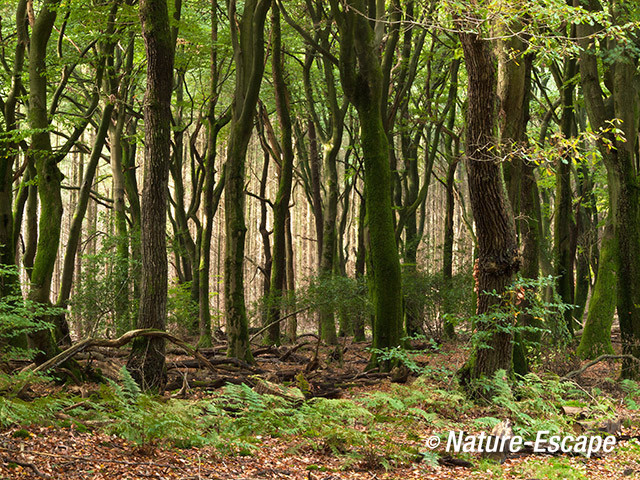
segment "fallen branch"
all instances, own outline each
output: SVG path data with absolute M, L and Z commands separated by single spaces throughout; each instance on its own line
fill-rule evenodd
M 39 372 L 45 372 L 64 363 L 77 354 L 88 349 L 95 347 L 119 348 L 127 344 L 136 338 L 145 337 L 163 338 L 178 346 L 197 359 L 210 370 L 217 373 L 215 367 L 207 358 L 186 342 L 162 330 L 150 329 L 140 329 L 127 332 L 117 339 L 110 339 L 90 338 L 80 341 L 44 363 L 34 368 L 30 365 L 21 371 L 32 370 L 34 373 Z
M 311 305 L 297 310 L 282 317 L 274 321 L 269 323 L 263 327 L 250 337 L 250 342 L 253 342 L 256 338 L 267 330 L 272 326 L 278 324 L 287 319 L 300 313 L 310 309 Z
M 603 361 L 610 360 L 622 360 L 626 359 L 640 364 L 640 359 L 632 355 L 628 354 L 615 355 L 609 354 L 604 354 L 589 362 L 580 368 L 574 371 L 570 372 L 560 379 L 562 381 L 571 379 L 579 375 L 585 371 L 589 368 Z
M 53 477 L 43 473 L 32 463 L 22 461 L 15 459 L 2 455 L 1 457 L 4 462 L 8 464 L 12 463 L 23 467 L 30 468 L 37 476 L 48 479 Z

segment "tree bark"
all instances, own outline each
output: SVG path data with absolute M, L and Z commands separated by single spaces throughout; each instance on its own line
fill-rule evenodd
M 598 145 L 607 170 L 609 199 L 616 244 L 617 262 L 617 308 L 621 331 L 623 353 L 640 357 L 640 266 L 637 260 L 640 256 L 640 189 L 635 161 L 638 125 L 638 93 L 637 89 L 638 75 L 634 66 L 639 56 L 634 50 L 612 41 L 606 44 L 607 48 L 615 49 L 616 55 L 607 72 L 611 81 L 608 86 L 612 96 L 607 99 L 601 86 L 594 42 L 591 35 L 599 26 L 578 25 L 576 35 L 582 48 L 580 59 L 581 82 L 584 93 L 585 104 L 592 129 L 601 135 Z M 626 378 L 637 378 L 640 374 L 639 366 L 625 359 L 622 373 Z M 624 10 L 614 6 L 614 21 L 626 23 Z M 597 11 L 602 8 L 598 0 L 590 0 L 588 8 Z M 615 134 L 610 130 L 615 119 L 620 120 L 618 126 L 621 134 Z M 606 102 L 610 100 L 613 110 L 605 108 Z M 574 5 L 579 6 L 579 2 L 575 0 Z
M 393 348 L 400 345 L 403 328 L 403 303 L 400 265 L 395 233 L 391 194 L 391 174 L 389 162 L 389 146 L 383 123 L 381 106 L 383 98 L 383 78 L 376 37 L 369 21 L 358 12 L 366 12 L 363 0 L 353 0 L 345 2 L 345 9 L 341 11 L 338 0 L 331 0 L 331 9 L 337 21 L 340 34 L 340 73 L 343 90 L 357 111 L 360 123 L 362 148 L 364 159 L 364 180 L 365 184 L 367 220 L 369 231 L 369 265 L 370 292 L 374 313 L 373 338 L 373 349 Z M 380 365 L 375 354 L 371 358 L 371 365 Z M 381 369 L 390 369 L 390 364 L 380 364 Z M 375 18 L 384 12 L 369 12 Z
M 273 223 L 273 252 L 271 278 L 269 297 L 269 307 L 268 323 L 274 323 L 267 331 L 266 343 L 280 344 L 280 323 L 275 321 L 281 317 L 281 304 L 282 295 L 286 288 L 286 224 L 288 216 L 292 184 L 294 155 L 292 140 L 292 127 L 287 86 L 285 82 L 284 67 L 284 54 L 282 46 L 280 23 L 280 12 L 275 0 L 273 0 L 271 17 L 272 35 L 272 62 L 273 82 L 275 93 L 276 108 L 281 130 L 281 142 L 282 154 L 280 160 L 277 195 L 273 207 L 274 216 Z
M 253 126 L 254 115 L 264 68 L 264 25 L 271 2 L 267 0 L 245 0 L 242 18 L 238 19 L 236 13 L 236 0 L 229 0 L 228 5 L 236 70 L 236 82 L 232 110 L 232 116 L 227 151 L 225 187 L 225 301 L 228 344 L 228 355 L 253 363 L 253 357 L 249 346 L 248 327 L 244 291 L 244 253 L 246 230 L 244 215 L 245 195 L 244 191 L 245 173 L 245 160 L 247 148 Z
M 60 236 L 61 221 L 63 210 L 60 188 L 62 175 L 57 165 L 57 160 L 53 152 L 50 138 L 47 102 L 46 51 L 56 17 L 59 0 L 45 0 L 33 26 L 29 51 L 29 109 L 28 114 L 30 127 L 33 131 L 29 153 L 33 157 L 38 181 L 38 193 L 41 206 L 38 241 L 31 273 L 31 285 L 28 299 L 41 304 L 50 304 L 50 289 Z M 40 351 L 34 359 L 38 364 L 55 355 L 58 350 L 49 329 L 45 328 L 29 334 L 29 346 Z
M 489 42 L 481 38 L 475 33 L 459 33 L 468 75 L 468 93 L 466 162 L 471 202 L 477 234 L 478 248 L 474 273 L 478 298 L 476 311 L 477 315 L 489 314 L 497 308 L 496 315 L 491 322 L 476 323 L 475 327 L 487 335 L 482 346 L 477 346 L 470 359 L 459 373 L 462 381 L 468 385 L 469 381 L 485 376 L 490 377 L 499 369 L 511 372 L 512 366 L 513 335 L 504 316 L 499 316 L 502 300 L 489 292 L 495 291 L 498 296 L 502 294 L 519 268 L 519 262 L 514 218 L 504 189 L 501 166 L 495 151 L 497 140 L 495 136 L 497 99 L 496 90 L 496 72 Z
M 137 328 L 165 329 L 166 320 L 168 271 L 166 241 L 166 224 L 171 125 L 171 104 L 174 51 L 166 0 L 141 0 L 139 11 L 147 61 L 147 84 L 144 101 L 145 145 L 144 184 L 141 207 L 141 242 L 142 264 L 140 307 Z M 127 365 L 133 378 L 146 390 L 162 391 L 166 382 L 165 355 L 165 340 L 160 338 L 135 339 Z

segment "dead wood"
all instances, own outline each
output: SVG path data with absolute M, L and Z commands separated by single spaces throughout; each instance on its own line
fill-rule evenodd
M 46 372 L 62 364 L 79 353 L 95 347 L 119 348 L 127 344 L 137 337 L 146 337 L 163 338 L 178 346 L 201 362 L 205 367 L 214 372 L 216 372 L 214 365 L 203 355 L 186 342 L 164 331 L 152 329 L 139 329 L 127 332 L 117 339 L 111 339 L 91 338 L 85 339 L 73 345 L 51 359 L 38 366 L 30 365 L 24 368 L 23 371 L 30 370 L 34 372 Z
M 580 368 L 571 372 L 570 372 L 560 379 L 562 381 L 569 380 L 579 375 L 585 371 L 589 368 L 603 361 L 610 360 L 621 360 L 625 359 L 630 360 L 637 363 L 640 363 L 640 359 L 632 355 L 628 354 L 613 355 L 609 354 L 604 354 L 589 362 Z
M 4 463 L 10 464 L 12 463 L 17 465 L 31 469 L 37 477 L 48 478 L 52 478 L 52 477 L 42 472 L 32 463 L 27 462 L 19 460 L 2 455 L 1 457 Z

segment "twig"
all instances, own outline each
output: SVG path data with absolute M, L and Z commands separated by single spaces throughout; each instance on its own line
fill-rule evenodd
M 250 337 L 250 342 L 254 341 L 257 337 L 268 329 L 272 326 L 281 322 L 288 318 L 298 314 L 311 308 L 311 306 L 307 306 L 297 310 L 282 317 L 266 325 L 255 333 L 255 334 Z
M 3 455 L 4 456 L 0 456 L 5 463 L 13 463 L 18 465 L 24 467 L 30 468 L 34 473 L 40 477 L 45 478 L 53 478 L 48 475 L 41 472 L 34 464 L 7 457 Z
M 640 364 L 640 359 L 632 355 L 628 354 L 614 355 L 608 354 L 604 354 L 591 361 L 580 368 L 574 371 L 570 372 L 559 380 L 569 380 L 579 375 L 585 371 L 589 368 L 596 364 L 606 360 L 621 360 L 626 359 Z
M 57 454 L 45 452 L 34 451 L 20 452 L 16 449 L 12 449 L 4 447 L 0 447 L 0 449 L 10 452 L 21 453 L 27 453 L 35 455 L 69 459 L 72 460 L 96 463 L 112 463 L 133 466 L 151 466 L 181 470 L 184 470 L 184 467 L 165 463 L 164 464 L 152 462 L 136 462 L 103 458 L 97 458 L 85 456 L 77 456 L 65 454 Z M 20 465 L 29 466 L 37 472 L 37 467 L 27 464 L 21 463 L 15 460 L 8 460 Z M 39 474 L 50 479 L 49 475 Z M 2 458 L 6 460 L 6 456 Z

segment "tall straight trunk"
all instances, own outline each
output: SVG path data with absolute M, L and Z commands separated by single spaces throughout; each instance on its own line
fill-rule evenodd
M 286 228 L 286 265 L 287 269 L 286 276 L 286 290 L 290 297 L 295 295 L 295 259 L 293 245 L 291 218 L 291 212 L 290 209 L 287 213 Z M 297 336 L 298 322 L 296 312 L 289 312 L 288 315 L 290 315 L 287 321 L 287 340 L 291 343 L 295 343 Z M 294 300 L 292 309 L 296 309 Z
M 468 75 L 468 94 L 466 163 L 472 209 L 477 232 L 478 250 L 474 273 L 478 298 L 476 311 L 478 315 L 489 314 L 496 308 L 500 308 L 501 299 L 487 292 L 503 293 L 519 268 L 519 264 L 514 217 L 506 195 L 500 163 L 495 151 L 496 141 L 495 135 L 497 98 L 496 91 L 496 72 L 489 42 L 481 38 L 475 33 L 459 33 Z M 471 357 L 459 373 L 464 384 L 484 376 L 491 377 L 499 368 L 511 373 L 512 365 L 513 335 L 505 326 L 506 320 L 498 314 L 489 322 L 478 323 L 474 326 L 486 335 L 481 345 L 476 346 Z
M 166 0 L 141 0 L 139 11 L 147 61 L 147 82 L 144 103 L 145 143 L 144 183 L 141 208 L 141 238 L 142 270 L 140 304 L 137 328 L 165 329 L 166 321 L 168 270 L 166 244 L 166 224 L 168 181 L 170 157 L 171 104 L 174 51 Z M 127 365 L 133 377 L 143 389 L 162 391 L 166 382 L 165 355 L 165 340 L 153 338 L 134 340 Z
M 244 2 L 244 9 L 241 19 L 236 18 L 236 0 L 229 0 L 228 5 L 236 71 L 236 82 L 232 107 L 232 116 L 228 141 L 225 186 L 225 301 L 228 342 L 228 355 L 253 363 L 253 357 L 250 349 L 244 290 L 244 255 L 246 228 L 244 217 L 245 193 L 244 193 L 246 153 L 253 126 L 253 121 L 264 68 L 264 25 L 271 2 L 267 0 L 248 0 Z
M 267 321 L 272 325 L 267 329 L 266 343 L 275 344 L 280 344 L 280 325 L 278 321 L 281 316 L 281 302 L 282 294 L 286 289 L 286 224 L 288 216 L 292 184 L 294 155 L 292 140 L 292 127 L 288 97 L 288 89 L 285 82 L 284 67 L 284 53 L 282 47 L 280 24 L 280 12 L 275 0 L 273 0 L 271 15 L 272 37 L 272 70 L 277 114 L 281 129 L 281 142 L 282 154 L 280 161 L 277 195 L 273 207 L 273 252 L 271 278 L 269 297 L 269 313 Z
M 63 210 L 61 192 L 62 175 L 57 165 L 57 160 L 52 151 L 47 106 L 46 50 L 56 17 L 59 0 L 46 0 L 42 5 L 33 26 L 29 51 L 29 108 L 28 115 L 30 127 L 33 131 L 29 154 L 33 156 L 38 184 L 38 193 L 41 205 L 38 242 L 32 269 L 29 299 L 37 303 L 50 304 L 50 289 L 60 236 L 61 221 Z M 31 333 L 28 341 L 31 347 L 40 351 L 35 358 L 36 363 L 40 364 L 57 353 L 57 348 L 48 327 Z
M 357 235 L 357 244 L 355 264 L 355 276 L 357 281 L 364 281 L 365 276 L 366 256 L 366 202 L 365 197 L 361 196 L 358 214 Z M 363 312 L 358 315 L 354 321 L 354 341 L 365 341 L 366 337 L 365 326 L 367 315 L 363 308 Z
M 128 283 L 129 263 L 129 234 L 127 222 L 125 199 L 125 183 L 122 158 L 122 137 L 125 118 L 125 110 L 121 108 L 116 114 L 116 127 L 112 129 L 111 140 L 111 167 L 113 187 L 113 212 L 115 223 L 116 245 L 115 279 L 118 292 L 115 301 L 114 308 L 117 334 L 121 334 L 132 328 L 129 312 L 129 287 Z
M 371 299 L 374 311 L 373 349 L 393 348 L 400 345 L 403 329 L 403 304 L 400 263 L 396 242 L 391 194 L 391 173 L 389 163 L 389 146 L 382 119 L 383 77 L 376 38 L 369 20 L 356 12 L 366 12 L 364 2 L 360 0 L 347 1 L 341 11 L 338 0 L 331 0 L 331 9 L 336 19 L 340 33 L 340 73 L 343 90 L 357 111 L 361 130 L 361 141 L 364 160 L 364 175 L 369 243 L 368 259 Z M 386 363 L 380 364 L 375 353 L 371 360 L 371 365 L 379 365 L 383 370 L 392 366 Z M 385 12 L 370 12 L 376 19 Z

